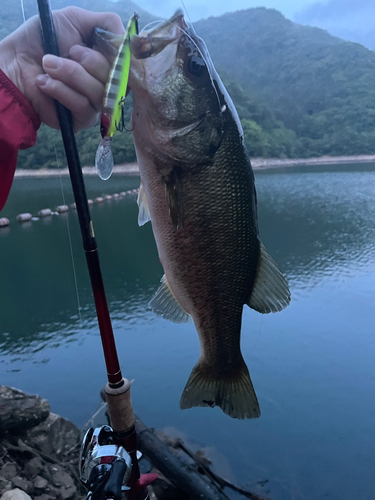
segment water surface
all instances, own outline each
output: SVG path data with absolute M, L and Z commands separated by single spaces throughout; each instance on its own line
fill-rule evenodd
M 147 307 L 162 274 L 150 225 L 138 228 L 135 195 L 93 206 L 92 212 L 103 272 L 123 372 L 133 383 L 133 399 L 136 411 L 148 425 L 158 427 L 176 426 L 199 444 L 214 447 L 226 457 L 234 479 L 275 500 L 373 499 L 375 489 L 375 362 L 375 165 L 290 168 L 256 173 L 261 239 L 289 280 L 292 296 L 292 304 L 282 313 L 264 316 L 246 308 L 243 315 L 242 346 L 263 413 L 258 420 L 234 421 L 217 409 L 197 408 L 181 412 L 178 403 L 183 387 L 199 356 L 199 342 L 193 324 L 175 325 L 155 316 Z M 15 222 L 16 213 L 54 207 L 63 202 L 59 179 L 26 179 L 15 181 L 9 200 L 1 215 L 11 218 L 11 228 L 0 231 L 0 382 L 48 398 L 53 410 L 82 426 L 99 405 L 99 391 L 106 381 L 104 363 L 86 266 L 75 212 L 22 226 Z M 87 178 L 88 197 L 131 189 L 138 185 L 137 178 L 114 177 L 105 183 L 95 178 Z M 63 179 L 63 190 L 67 203 L 72 201 L 68 179 Z

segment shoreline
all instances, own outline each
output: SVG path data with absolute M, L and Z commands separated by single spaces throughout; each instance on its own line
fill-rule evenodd
M 312 166 L 342 164 L 369 163 L 375 163 L 375 155 L 358 155 L 356 156 L 324 156 L 315 158 L 299 159 L 259 158 L 251 158 L 251 163 L 254 170 L 261 170 L 299 166 Z M 50 177 L 69 176 L 68 168 L 63 169 L 17 169 L 15 173 L 15 178 L 44 177 Z M 113 174 L 118 175 L 139 175 L 138 165 L 135 162 L 130 164 L 116 165 L 113 170 Z M 95 167 L 86 167 L 81 168 L 84 176 L 97 176 Z

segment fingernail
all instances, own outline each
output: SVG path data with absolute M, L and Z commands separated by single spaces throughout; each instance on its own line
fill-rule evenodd
M 57 69 L 60 67 L 61 63 L 61 61 L 59 57 L 49 54 L 48 54 L 44 56 L 42 60 L 42 64 L 44 69 L 48 68 L 49 69 Z
M 70 50 L 70 56 L 77 62 L 81 62 L 86 58 L 88 50 L 86 49 L 88 48 L 78 45 L 74 45 L 76 46 L 72 46 Z
M 41 74 L 37 76 L 36 81 L 38 85 L 38 86 L 42 87 L 46 85 L 50 78 L 48 75 L 44 74 Z

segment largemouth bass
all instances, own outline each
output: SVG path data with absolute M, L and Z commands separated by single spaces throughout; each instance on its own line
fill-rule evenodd
M 160 259 L 165 273 L 160 287 L 150 304 L 155 312 L 172 321 L 183 322 L 192 317 L 200 339 L 201 355 L 189 378 L 181 398 L 180 407 L 219 406 L 226 414 L 239 419 L 258 417 L 260 413 L 258 401 L 240 347 L 242 311 L 244 303 L 262 313 L 277 312 L 287 306 L 290 300 L 290 292 L 286 281 L 259 239 L 256 196 L 253 173 L 244 144 L 242 128 L 235 108 L 212 63 L 205 44 L 185 22 L 180 10 L 172 18 L 151 30 L 131 37 L 132 59 L 128 83 L 133 93 L 132 131 L 142 181 L 138 202 L 140 207 L 139 224 L 151 221 Z

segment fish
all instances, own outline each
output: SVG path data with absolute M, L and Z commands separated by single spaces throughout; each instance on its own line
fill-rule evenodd
M 230 417 L 241 419 L 260 417 L 260 406 L 240 346 L 242 312 L 245 304 L 261 313 L 278 312 L 290 303 L 290 292 L 287 282 L 259 238 L 256 191 L 253 172 L 245 145 L 240 121 L 234 105 L 213 65 L 205 43 L 185 21 L 182 10 L 178 10 L 171 18 L 151 29 L 132 36 L 130 42 L 132 57 L 129 76 L 129 86 L 133 95 L 132 132 L 141 178 L 138 200 L 139 208 L 138 224 L 142 225 L 150 220 L 164 274 L 159 288 L 149 305 L 160 316 L 181 324 L 192 318 L 199 337 L 201 350 L 199 359 L 192 371 L 181 396 L 180 407 L 184 409 L 203 406 L 218 407 Z
M 117 130 L 121 131 L 125 128 L 123 113 L 123 109 L 128 87 L 128 79 L 130 67 L 131 54 L 130 47 L 130 37 L 134 34 L 138 33 L 138 14 L 134 13 L 129 20 L 124 35 L 115 35 L 99 28 L 95 28 L 95 37 L 100 47 L 108 40 L 108 44 L 105 45 L 108 52 L 113 49 L 112 53 L 114 58 L 105 90 L 100 123 L 100 129 L 102 140 L 99 144 L 95 158 L 95 164 L 98 175 L 103 180 L 107 180 L 111 175 L 113 170 L 114 162 L 111 146 L 112 139 Z

